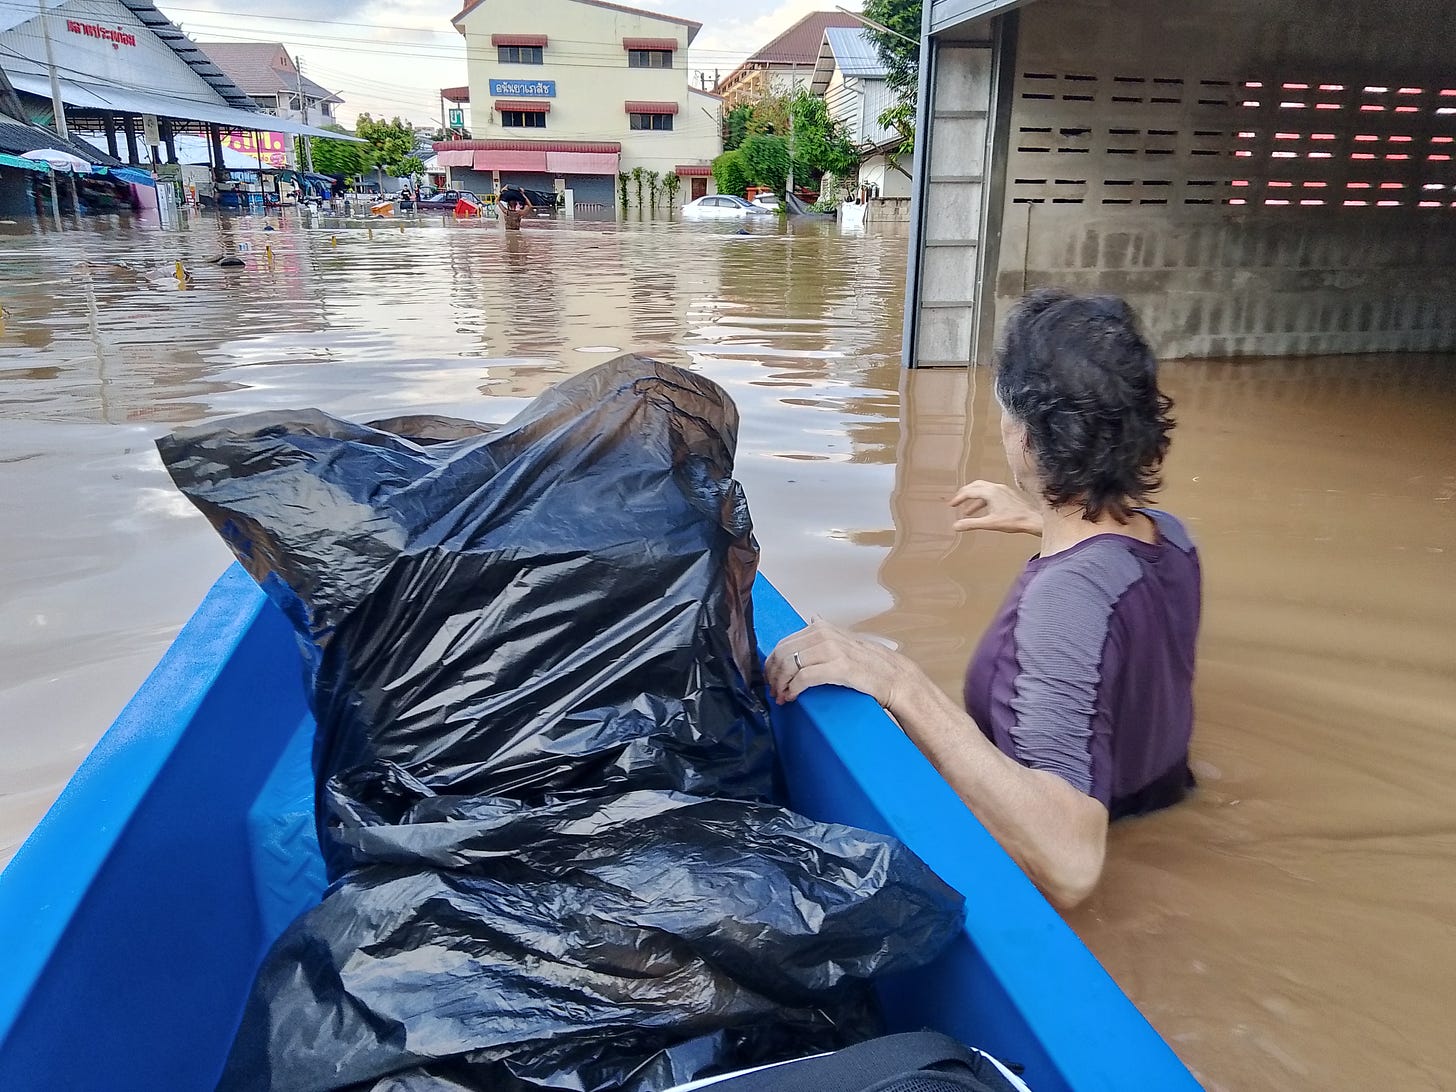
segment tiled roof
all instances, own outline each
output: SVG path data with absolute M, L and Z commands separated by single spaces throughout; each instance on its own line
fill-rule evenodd
M 276 95 L 281 92 L 297 92 L 301 77 L 290 65 L 285 47 L 280 43 L 198 43 L 198 47 L 239 87 L 250 96 Z M 307 97 L 334 102 L 342 101 L 338 96 L 304 76 L 300 82 Z
M 747 59 L 749 64 L 815 65 L 826 30 L 832 27 L 845 28 L 857 28 L 864 25 L 852 15 L 835 11 L 821 11 L 809 14 Z

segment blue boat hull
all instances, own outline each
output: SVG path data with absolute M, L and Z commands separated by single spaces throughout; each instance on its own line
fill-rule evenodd
M 213 1088 L 257 966 L 290 907 L 315 894 L 320 874 L 304 852 L 310 824 L 284 806 L 309 722 L 296 643 L 286 622 L 239 567 L 225 574 L 0 879 L 0 1089 L 150 1092 Z M 872 700 L 839 688 L 825 688 L 775 712 L 775 728 L 794 807 L 809 816 L 893 833 L 968 898 L 964 934 L 933 967 L 882 984 L 886 1015 L 897 1030 L 933 1026 L 1022 1065 L 1036 1092 L 1183 1092 L 1200 1086 L 1029 882 Z M 755 588 L 755 620 L 761 649 L 767 650 L 803 621 L 762 577 Z

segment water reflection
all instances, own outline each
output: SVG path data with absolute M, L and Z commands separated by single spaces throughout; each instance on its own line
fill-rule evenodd
M 517 236 L 488 223 L 432 220 L 399 224 L 284 218 L 269 232 L 260 219 L 191 219 L 177 232 L 87 223 L 61 233 L 7 229 L 0 274 L 0 706 L 0 860 L 8 855 L 163 649 L 229 556 L 202 519 L 178 501 L 150 444 L 172 425 L 252 410 L 309 405 L 364 419 L 428 410 L 501 421 L 541 390 L 623 348 L 686 363 L 727 386 L 742 411 L 739 469 L 753 506 L 767 573 L 802 607 L 894 639 L 954 693 L 972 646 L 1035 542 L 1019 536 L 954 537 L 945 500 L 963 480 L 1006 476 L 989 383 L 977 372 L 905 372 L 897 366 L 905 238 L 776 225 L 750 236 L 685 224 L 530 224 Z M 1456 900 L 1456 839 L 1446 802 L 1456 771 L 1456 440 L 1451 359 L 1412 357 L 1180 364 L 1166 370 L 1180 419 L 1165 499 L 1199 535 L 1208 576 L 1194 753 L 1204 788 L 1188 806 L 1115 828 L 1106 884 L 1072 924 L 1212 1089 L 1447 1087 L 1456 1064 L 1448 1028 L 1456 959 L 1448 909 Z M 228 273 L 207 260 L 237 250 L 249 265 Z M 185 288 L 174 277 L 179 259 L 193 275 Z

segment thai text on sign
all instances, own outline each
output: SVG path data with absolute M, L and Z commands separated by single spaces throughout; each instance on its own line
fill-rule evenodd
M 249 131 L 228 132 L 224 137 L 222 142 L 225 147 L 256 159 L 260 158 L 265 166 L 281 167 L 287 164 L 288 139 L 284 134 L 275 132 L 256 133 Z
M 68 32 L 112 42 L 114 48 L 124 45 L 134 47 L 138 44 L 135 35 L 120 27 L 110 28 L 98 24 L 86 23 L 74 20 L 66 20 L 66 28 Z
M 511 80 L 491 79 L 489 83 L 489 92 L 492 96 L 525 97 L 555 97 L 555 82 L 551 80 Z

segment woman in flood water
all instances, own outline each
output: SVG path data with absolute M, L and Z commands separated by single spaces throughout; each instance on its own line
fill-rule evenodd
M 1142 506 L 1157 490 L 1172 428 L 1171 401 L 1158 390 L 1156 361 L 1123 300 L 1043 290 L 1028 295 L 1009 316 L 996 363 L 995 390 L 1001 410 L 1002 440 L 1015 488 L 977 480 L 961 488 L 950 502 L 959 512 L 954 529 L 1040 535 L 1041 549 L 1017 578 L 968 666 L 962 710 L 905 655 L 821 621 L 783 640 L 766 663 L 768 683 L 776 702 L 790 701 L 812 686 L 837 683 L 870 694 L 884 706 L 991 833 L 1056 905 L 1069 908 L 1089 896 L 1102 872 L 1109 820 L 1172 805 L 1193 785 L 1188 766 L 1195 648 L 1201 601 L 1199 556 L 1182 524 L 1170 514 Z

